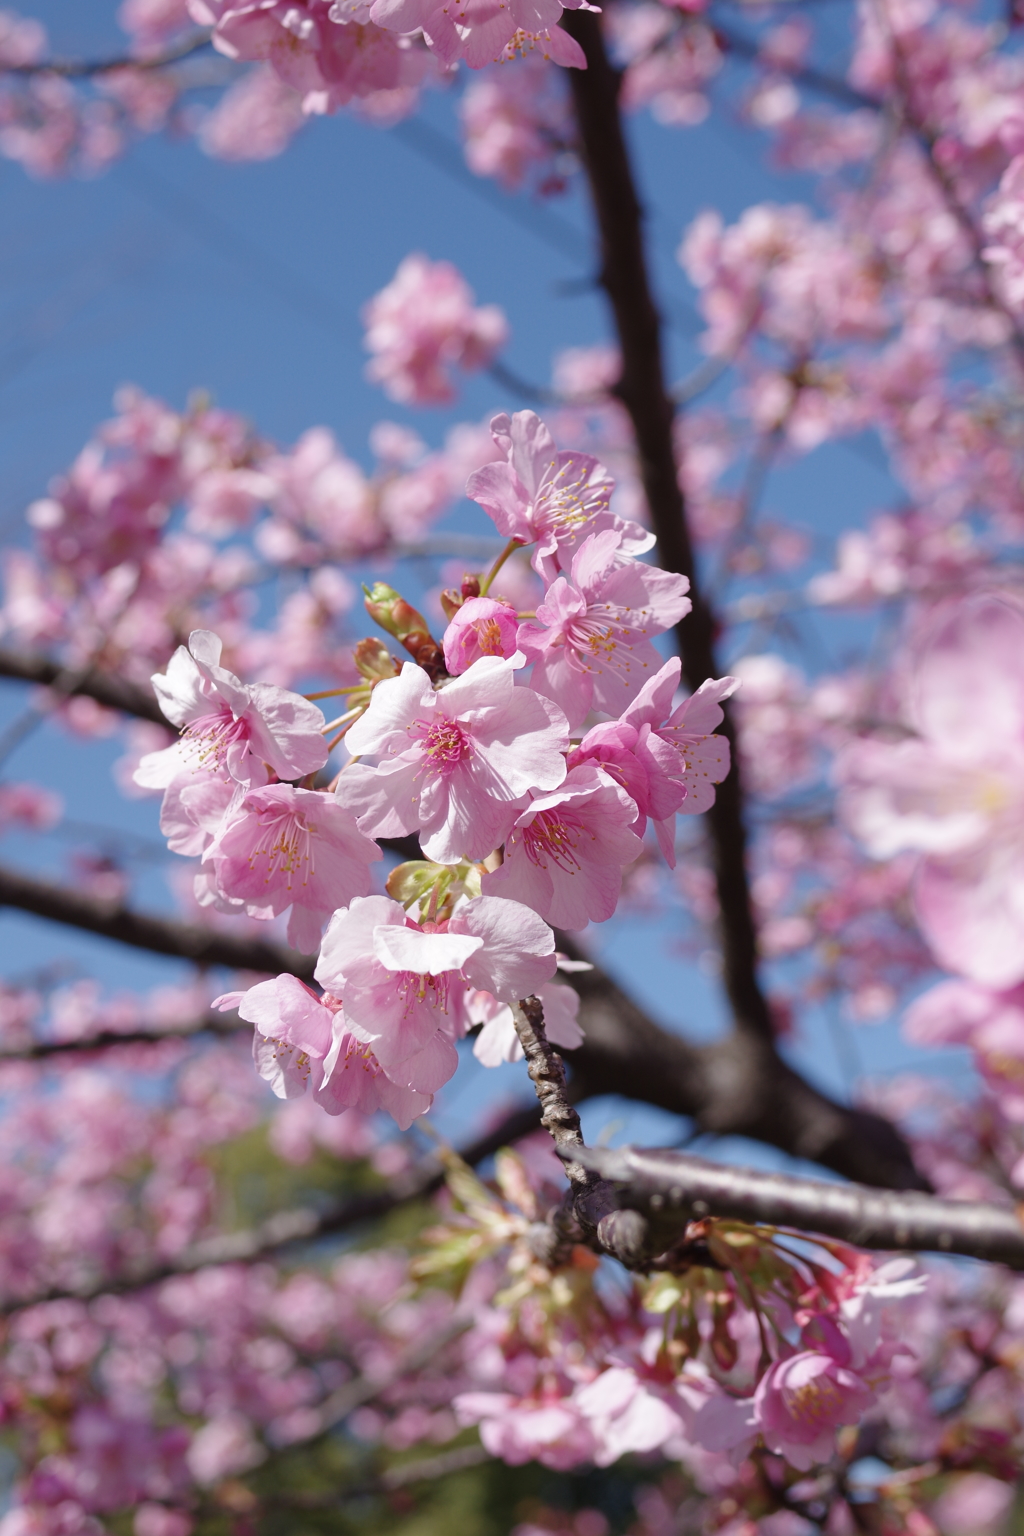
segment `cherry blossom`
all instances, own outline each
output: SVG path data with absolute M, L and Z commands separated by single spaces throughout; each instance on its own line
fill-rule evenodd
M 456 268 L 447 261 L 432 262 L 419 253 L 405 257 L 390 283 L 364 307 L 365 343 L 373 358 L 367 369 L 369 379 L 382 384 L 391 399 L 421 403 L 445 403 L 455 396 L 450 373 L 455 366 L 471 372 L 486 365 L 507 339 L 508 329 L 502 310 L 493 305 L 474 308 L 474 294 Z
M 296 779 L 317 771 L 326 763 L 327 750 L 321 734 L 325 717 L 315 705 L 287 690 L 267 684 L 246 685 L 220 664 L 222 645 L 216 634 L 196 630 L 190 635 L 188 648 L 180 646 L 169 661 L 167 673 L 154 675 L 152 682 L 164 714 L 184 733 L 177 744 L 143 757 L 135 774 L 135 782 L 146 788 L 165 788 L 184 775 L 199 773 L 224 775 L 241 784 L 265 784 L 268 766 L 283 779 Z
M 569 577 L 559 576 L 551 583 L 535 620 L 524 623 L 517 632 L 520 648 L 533 666 L 531 685 L 558 703 L 572 726 L 582 723 L 592 706 L 616 715 L 639 694 L 648 673 L 661 660 L 651 640 L 677 622 L 690 608 L 687 578 L 666 573 L 624 556 L 620 534 L 613 529 L 588 536 L 573 557 Z
M 554 936 L 535 913 L 515 902 L 486 896 L 469 901 L 445 925 L 409 923 L 400 904 L 382 896 L 353 901 L 348 911 L 336 913 L 325 936 L 316 973 L 320 983 L 344 998 L 347 1022 L 356 1038 L 367 1042 L 392 1080 L 432 1092 L 456 1070 L 457 1058 L 453 1041 L 464 1033 L 465 987 L 489 991 L 506 1003 L 529 994 L 555 970 Z
M 419 829 L 426 857 L 445 863 L 483 858 L 503 841 L 531 790 L 555 788 L 564 779 L 567 726 L 559 709 L 529 688 L 513 686 L 517 657 L 482 656 L 464 674 L 436 693 L 423 669 L 406 662 L 399 677 L 378 683 L 366 712 L 350 729 L 345 739 L 350 753 L 379 757 L 376 769 L 357 763 L 344 769 L 335 792 L 339 803 L 357 815 L 360 827 L 377 837 L 398 836 Z
M 577 931 L 592 921 L 604 921 L 611 917 L 619 900 L 623 867 L 638 858 L 642 845 L 633 828 L 638 808 L 623 788 L 599 769 L 586 765 L 571 769 L 561 786 L 549 794 L 536 796 L 518 817 L 508 837 L 501 867 L 483 876 L 483 890 L 521 902 L 537 911 L 551 925 Z
M 474 597 L 467 600 L 455 612 L 443 638 L 445 664 L 452 675 L 463 674 L 473 662 L 485 654 L 511 658 L 517 651 L 516 635 L 518 626 L 517 611 L 509 604 L 488 598 Z
M 245 993 L 227 994 L 213 1002 L 215 1007 L 237 1006 L 240 1016 L 256 1025 L 252 1050 L 257 1070 L 280 1099 L 292 1099 L 304 1095 L 311 1086 L 313 1100 L 331 1115 L 341 1115 L 351 1108 L 367 1115 L 380 1108 L 391 1114 L 403 1131 L 430 1106 L 431 1094 L 390 1082 L 373 1053 L 346 1028 L 340 1002 L 329 994 L 320 997 L 295 977 L 284 975 L 249 988 Z
M 242 904 L 252 917 L 270 917 L 291 908 L 288 929 L 289 943 L 309 953 L 317 949 L 323 925 L 334 910 L 369 892 L 370 883 L 369 864 L 382 858 L 380 848 L 357 828 L 352 814 L 323 793 L 277 784 L 248 790 L 230 807 L 203 856 L 203 868 L 209 880 L 209 899 L 225 898 L 229 904 Z
M 504 414 L 492 418 L 491 429 L 496 445 L 506 456 L 506 462 L 486 465 L 470 477 L 465 494 L 481 504 L 504 536 L 525 544 L 537 543 L 530 563 L 549 584 L 560 570 L 568 569 L 576 551 L 589 535 L 614 529 L 619 535 L 622 555 L 638 555 L 653 547 L 654 534 L 611 513 L 610 502 L 615 483 L 603 465 L 591 455 L 556 449 L 551 433 L 535 412 L 522 410 L 511 417 Z
M 907 725 L 915 734 L 900 741 L 866 740 L 850 745 L 839 762 L 845 812 L 852 828 L 876 857 L 889 857 L 905 848 L 922 854 L 915 887 L 915 903 L 922 929 L 940 961 L 964 975 L 993 988 L 1007 987 L 1024 978 L 1024 900 L 1018 873 L 1023 830 L 1020 786 L 1024 747 L 1024 696 L 1020 664 L 1024 639 L 1024 619 L 1016 607 L 996 596 L 970 598 L 941 615 L 917 651 L 907 688 Z

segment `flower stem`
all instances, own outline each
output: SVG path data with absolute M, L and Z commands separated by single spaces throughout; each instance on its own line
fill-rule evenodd
M 365 682 L 360 683 L 301 695 L 308 700 L 313 701 L 348 694 L 366 686 Z
M 481 582 L 479 595 L 482 597 L 486 596 L 496 576 L 508 558 L 519 548 L 523 547 L 523 541 L 512 538 L 498 556 Z

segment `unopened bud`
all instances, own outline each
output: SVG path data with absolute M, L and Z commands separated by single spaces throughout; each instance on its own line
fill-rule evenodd
M 370 590 L 364 586 L 366 610 L 372 619 L 402 643 L 415 662 L 423 668 L 435 684 L 447 676 L 441 645 L 432 637 L 424 618 L 392 588 L 385 583 L 376 582 Z
M 372 588 L 364 588 L 366 610 L 371 618 L 387 632 L 403 643 L 414 635 L 429 636 L 429 628 L 423 616 L 408 604 L 395 589 L 382 582 L 375 582 Z
M 481 577 L 477 574 L 465 573 L 461 585 L 461 596 L 464 601 L 480 595 Z
M 440 603 L 447 619 L 451 621 L 464 602 L 464 598 L 461 592 L 454 589 L 444 589 L 440 595 Z
M 354 663 L 361 676 L 371 683 L 398 675 L 400 668 L 384 643 L 373 637 L 366 637 L 357 643 L 353 652 Z

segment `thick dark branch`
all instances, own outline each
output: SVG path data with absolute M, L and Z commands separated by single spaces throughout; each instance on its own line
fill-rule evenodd
M 199 966 L 218 966 L 274 974 L 288 972 L 311 981 L 316 958 L 304 956 L 269 941 L 245 937 L 136 912 L 116 902 L 110 902 L 45 881 L 36 880 L 8 867 L 0 867 L 0 907 L 11 907 L 155 953 L 183 958 Z
M 893 1127 L 878 1115 L 834 1103 L 781 1061 L 771 1044 L 748 1032 L 736 1032 L 726 1040 L 699 1047 L 658 1027 L 602 970 L 574 974 L 572 981 L 581 997 L 585 1045 L 570 1054 L 575 1099 L 604 1094 L 621 1095 L 694 1119 L 703 1131 L 746 1135 L 828 1167 L 846 1177 L 886 1187 L 923 1187 L 906 1144 Z M 264 940 L 234 935 L 133 911 L 0 866 L 0 903 L 139 948 L 193 962 L 271 974 L 290 973 L 310 982 L 315 960 Z M 560 948 L 577 954 L 570 936 L 559 935 Z
M 164 1261 L 142 1263 L 74 1290 L 58 1287 L 24 1296 L 10 1296 L 0 1304 L 0 1314 L 9 1314 L 25 1307 L 71 1296 L 82 1300 L 141 1289 L 178 1275 L 193 1273 L 201 1269 L 239 1262 L 251 1262 L 274 1255 L 292 1246 L 332 1236 L 383 1217 L 398 1207 L 429 1196 L 441 1187 L 446 1179 L 444 1164 L 432 1154 L 389 1182 L 384 1188 L 337 1201 L 323 1209 L 301 1207 L 277 1213 L 250 1229 L 213 1236 Z M 537 1129 L 541 1114 L 535 1104 L 511 1111 L 499 1125 L 457 1152 L 462 1160 L 473 1167 L 500 1149 Z
M 114 675 L 93 669 L 83 676 L 76 675 L 74 667 L 67 667 L 44 657 L 24 654 L 0 647 L 0 676 L 45 686 L 58 686 L 63 695 L 90 697 L 106 707 L 173 729 L 163 715 L 152 692 Z
M 660 320 L 649 282 L 644 248 L 643 215 L 634 182 L 619 109 L 620 76 L 608 58 L 596 13 L 572 10 L 563 16 L 563 25 L 584 48 L 587 70 L 567 70 L 600 237 L 602 281 L 613 311 L 622 358 L 622 372 L 616 391 L 631 418 L 643 485 L 657 539 L 661 567 L 689 577 L 693 609 L 677 628 L 685 678 L 692 689 L 719 672 L 714 646 L 715 620 L 701 590 L 676 462 L 673 430 L 675 407 L 665 383 Z M 723 729 L 733 745 L 733 766 L 706 818 L 711 840 L 721 918 L 724 981 L 738 1028 L 769 1040 L 772 1035 L 771 1016 L 757 977 L 757 945 L 746 867 L 746 836 L 734 733 L 728 718 Z
M 1024 1225 L 1014 1209 L 980 1202 L 950 1200 L 916 1192 L 881 1191 L 858 1185 L 835 1185 L 788 1175 L 724 1166 L 668 1149 L 574 1149 L 573 1157 L 616 1185 L 619 1206 L 642 1213 L 657 1223 L 666 1249 L 674 1235 L 681 1236 L 688 1222 L 714 1216 L 803 1230 L 835 1238 L 862 1248 L 888 1250 L 904 1249 L 960 1254 L 1024 1270 Z
M 33 1061 L 72 1057 L 119 1047 L 156 1044 L 174 1040 L 192 1040 L 205 1036 L 226 1037 L 252 1030 L 252 1024 L 239 1020 L 237 1013 L 211 1013 L 183 1024 L 154 1029 L 142 1028 L 130 1031 L 102 1031 L 90 1036 L 66 1040 L 42 1041 L 20 1048 L 0 1048 L 0 1065 L 9 1061 Z

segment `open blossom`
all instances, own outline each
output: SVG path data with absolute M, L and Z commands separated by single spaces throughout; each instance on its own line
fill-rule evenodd
M 272 158 L 283 152 L 306 120 L 299 95 L 268 67 L 258 65 L 233 83 L 201 122 L 197 135 L 200 146 L 206 154 L 218 159 L 237 162 L 256 161 Z
M 511 1007 L 486 991 L 476 991 L 467 995 L 466 1010 L 469 1024 L 483 1025 L 474 1042 L 473 1055 L 486 1067 L 496 1067 L 504 1063 L 522 1060 L 524 1053 L 516 1031 Z M 574 1049 L 583 1043 L 584 1035 L 578 1021 L 580 996 L 572 987 L 549 982 L 534 989 L 543 1007 L 545 1033 L 550 1042 L 564 1049 Z
M 446 924 L 412 924 L 400 904 L 380 895 L 353 902 L 348 911 L 336 913 L 325 936 L 316 972 L 317 981 L 344 1000 L 347 1023 L 356 1037 L 370 1044 L 382 1067 L 395 1080 L 421 1087 L 424 1072 L 436 1071 L 440 1077 L 434 1088 L 451 1076 L 458 1062 L 453 1040 L 464 1033 L 466 988 L 488 991 L 505 1002 L 529 995 L 553 974 L 556 964 L 553 934 L 536 914 L 514 902 L 483 896 L 463 904 Z
M 681 669 L 679 657 L 671 658 L 647 684 L 614 724 L 614 730 L 636 732 L 631 751 L 645 776 L 647 801 L 637 800 L 642 812 L 652 819 L 662 851 L 670 867 L 675 867 L 675 814 L 704 814 L 715 801 L 715 786 L 725 778 L 730 768 L 730 748 L 728 738 L 713 734 L 724 718 L 720 703 L 739 687 L 737 678 L 708 679 L 673 711 L 671 706 Z M 580 755 L 587 755 L 593 731 L 581 741 Z M 597 745 L 589 748 L 590 755 L 604 757 L 600 737 Z M 603 764 L 606 771 L 618 777 L 612 760 Z
M 425 855 L 436 862 L 453 864 L 464 858 L 480 860 L 504 841 L 530 791 L 554 789 L 565 777 L 566 724 L 560 710 L 529 688 L 514 686 L 515 659 L 483 656 L 456 680 L 435 692 L 424 669 L 407 662 L 397 678 L 383 680 L 374 688 L 367 712 L 350 728 L 345 742 L 353 754 L 378 756 L 378 767 L 350 763 L 341 774 L 336 791 L 338 802 L 355 813 L 362 828 L 377 837 L 395 837 L 419 830 Z
M 557 24 L 564 8 L 593 8 L 584 0 L 568 0 L 564 7 L 560 0 L 375 0 L 367 14 L 377 25 L 405 35 L 422 29 L 429 46 L 447 66 L 462 58 L 470 68 L 480 68 L 501 58 L 509 46 L 522 51 L 535 46 L 542 55 L 559 65 L 586 68 L 583 49 Z
M 572 769 L 561 786 L 551 793 L 535 797 L 517 819 L 506 841 L 502 866 L 483 876 L 483 891 L 525 903 L 555 926 L 577 931 L 592 921 L 605 921 L 613 915 L 620 895 L 623 868 L 639 856 L 643 843 L 632 829 L 637 813 L 635 803 L 618 783 L 590 764 Z
M 688 1406 L 674 1390 L 671 1382 L 647 1379 L 630 1365 L 613 1364 L 574 1394 L 574 1400 L 589 1424 L 598 1447 L 594 1459 L 598 1466 L 608 1466 L 625 1454 L 651 1452 L 683 1439 L 684 1421 Z
M 197 630 L 190 635 L 188 647 L 179 647 L 169 661 L 166 674 L 157 674 L 151 679 L 162 711 L 182 732 L 179 742 L 142 758 L 133 780 L 144 788 L 165 788 L 184 775 L 203 773 L 216 774 L 244 784 L 265 784 L 268 765 L 281 779 L 296 779 L 319 770 L 326 762 L 328 750 L 321 734 L 325 717 L 314 704 L 287 689 L 267 684 L 246 685 L 219 664 L 222 648 L 221 640 L 209 631 Z
M 968 1044 L 974 1052 L 976 1065 L 998 1102 L 1001 1112 L 1011 1123 L 1024 1124 L 1024 986 L 996 992 L 962 980 L 946 980 L 915 999 L 903 1017 L 904 1036 L 917 1045 Z
M 425 404 L 447 402 L 455 396 L 450 373 L 455 366 L 468 371 L 484 367 L 507 339 L 508 329 L 503 312 L 495 305 L 474 308 L 474 295 L 463 277 L 449 261 L 430 262 L 423 254 L 414 253 L 403 259 L 392 281 L 369 301 L 362 312 L 366 330 L 365 345 L 373 356 L 367 370 L 369 379 L 382 384 L 391 399 Z
M 784 1457 L 792 1466 L 804 1471 L 827 1460 L 832 1453 L 837 1429 L 844 1424 L 857 1424 L 874 1401 L 875 1393 L 856 1373 L 839 1364 L 831 1354 L 807 1350 L 773 1364 L 759 1382 L 753 1401 L 757 1425 L 768 1449 Z
M 403 1130 L 430 1107 L 431 1093 L 391 1082 L 371 1050 L 347 1030 L 340 1002 L 330 994 L 319 997 L 296 977 L 286 974 L 258 984 L 243 993 L 226 994 L 213 1002 L 222 1008 L 237 1007 L 240 1017 L 255 1025 L 253 1052 L 255 1066 L 279 1098 L 289 1099 L 303 1095 L 312 1086 L 314 1100 L 331 1115 L 338 1115 L 350 1108 L 367 1115 L 381 1108 L 392 1116 Z
M 469 598 L 454 614 L 443 637 L 443 647 L 446 667 L 452 675 L 460 675 L 481 655 L 494 655 L 509 658 L 517 651 L 516 635 L 518 626 L 518 613 L 510 604 L 485 597 Z
M 620 518 L 609 510 L 614 481 L 599 460 L 585 453 L 557 449 L 545 423 L 533 411 L 520 411 L 511 417 L 503 413 L 492 418 L 491 428 L 495 443 L 506 455 L 506 462 L 487 464 L 469 477 L 465 495 L 482 505 L 505 537 L 537 545 L 531 558 L 535 569 L 548 583 L 569 566 L 582 541 L 594 533 L 613 530 L 620 534 L 620 556 L 637 555 L 653 547 L 654 535 L 637 524 Z
M 460 1425 L 478 1425 L 481 1441 L 488 1452 L 515 1467 L 534 1460 L 556 1469 L 570 1469 L 593 1458 L 595 1447 L 593 1436 L 583 1415 L 570 1396 L 561 1394 L 553 1384 L 529 1394 L 497 1391 L 472 1391 L 460 1393 L 453 1404 Z
M 908 693 L 907 723 L 916 735 L 901 741 L 862 740 L 847 748 L 837 763 L 843 812 L 853 831 L 875 857 L 888 858 L 906 849 L 922 854 L 915 881 L 915 908 L 922 929 L 940 963 L 986 986 L 1001 990 L 1024 980 L 1024 615 L 1007 601 L 986 594 L 960 601 L 943 614 L 918 654 Z
M 190 14 L 201 25 L 213 27 L 213 47 L 230 58 L 266 61 L 282 82 L 300 95 L 305 113 L 321 114 L 377 91 L 416 85 L 422 78 L 429 58 L 422 49 L 410 48 L 403 40 L 373 24 L 366 25 L 366 7 L 357 7 L 358 17 L 332 16 L 330 0 L 188 0 Z
M 571 727 L 582 722 L 592 707 L 617 715 L 638 695 L 648 675 L 661 664 L 651 639 L 671 627 L 691 609 L 688 579 L 624 557 L 619 533 L 613 529 L 588 536 L 574 555 L 568 577 L 559 576 L 549 588 L 534 622 L 523 623 L 518 632 L 520 649 L 533 664 L 532 686 L 555 701 L 567 716 Z
M 248 790 L 230 810 L 204 854 L 204 866 L 215 894 L 231 903 L 242 903 L 251 917 L 276 916 L 291 906 L 288 934 L 289 943 L 306 953 L 317 950 L 324 921 L 338 908 L 367 893 L 370 886 L 369 864 L 382 857 L 378 845 L 358 830 L 353 816 L 326 794 L 279 784 Z

